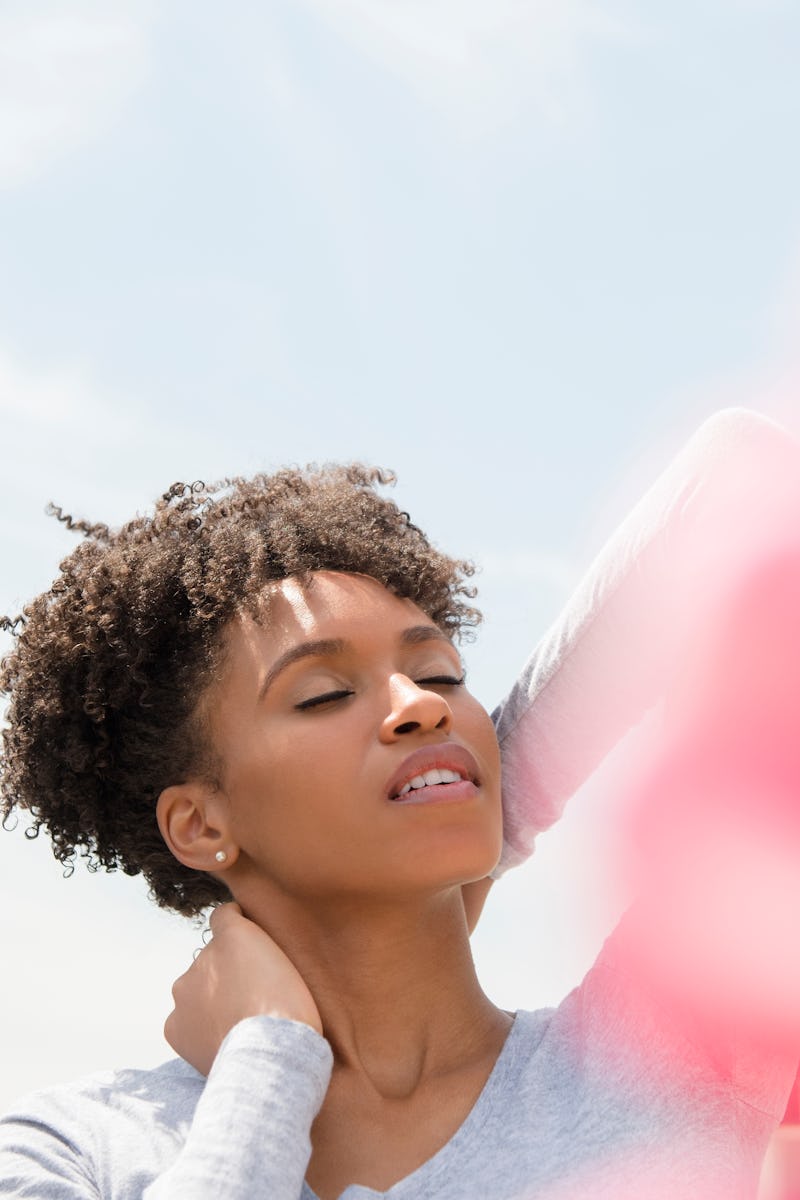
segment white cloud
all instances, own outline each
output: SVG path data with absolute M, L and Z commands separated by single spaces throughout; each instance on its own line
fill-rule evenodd
M 143 78 L 147 61 L 146 16 L 150 4 L 110 6 L 86 0 L 66 6 L 55 3 L 6 4 L 0 16 L 0 187 L 17 185 L 39 175 L 74 149 L 108 130 L 122 105 Z
M 293 45 L 270 5 L 244 9 L 230 42 L 231 52 L 237 63 L 237 88 L 241 96 L 249 97 L 258 112 L 266 108 L 271 134 L 278 139 L 306 197 L 316 199 L 327 221 L 326 241 L 337 252 L 341 268 L 351 286 L 367 303 L 374 270 L 369 253 L 370 223 L 360 184 L 362 166 L 350 131 L 344 127 L 330 107 L 319 102 L 309 82 L 301 48 Z
M 404 0 L 305 0 L 343 36 L 396 75 L 418 95 L 473 131 L 480 132 L 531 100 L 542 115 L 559 125 L 584 109 L 585 87 L 580 58 L 584 42 L 596 40 L 629 41 L 632 29 L 609 12 L 607 7 L 578 0 Z

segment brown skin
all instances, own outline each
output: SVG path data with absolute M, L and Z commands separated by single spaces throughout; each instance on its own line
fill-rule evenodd
M 455 647 L 418 608 L 367 577 L 320 571 L 306 588 L 291 578 L 271 587 L 266 602 L 268 621 L 239 618 L 229 630 L 225 675 L 202 700 L 223 769 L 218 788 L 196 781 L 166 789 L 158 804 L 159 827 L 176 857 L 196 870 L 217 870 L 216 851 L 227 854 L 221 873 L 238 903 L 218 909 L 212 921 L 213 940 L 174 988 L 176 1006 L 165 1027 L 168 1040 L 182 1056 L 206 1073 L 227 1031 L 247 1016 L 265 1013 L 301 1020 L 325 1035 L 334 1050 L 333 1078 L 313 1131 L 308 1180 L 322 1200 L 333 1198 L 354 1181 L 383 1191 L 434 1154 L 461 1124 L 485 1083 L 510 1026 L 510 1017 L 491 1004 L 481 991 L 470 955 L 465 903 L 475 920 L 488 888 L 485 878 L 500 854 L 499 750 L 489 716 L 460 683 L 462 669 Z M 421 749 L 446 761 L 454 746 L 471 765 L 470 782 L 427 790 L 423 804 L 389 798 L 408 756 Z M 344 643 L 285 664 L 265 690 L 265 681 L 288 650 L 333 638 Z M 331 697 L 320 704 L 299 707 L 320 696 Z

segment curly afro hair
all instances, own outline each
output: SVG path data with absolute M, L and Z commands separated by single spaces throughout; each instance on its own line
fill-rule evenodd
M 4 825 L 15 810 L 28 810 L 32 819 L 26 835 L 34 837 L 45 827 L 57 858 L 71 872 L 78 851 L 91 867 L 145 875 L 156 903 L 191 917 L 230 897 L 224 885 L 209 874 L 188 869 L 171 856 L 156 823 L 156 801 L 163 788 L 195 777 L 214 779 L 197 705 L 221 661 L 224 629 L 239 611 L 257 612 L 258 599 L 267 583 L 324 569 L 365 574 L 414 603 L 451 637 L 463 637 L 481 618 L 472 606 L 471 564 L 440 554 L 394 503 L 376 492 L 376 486 L 395 482 L 391 473 L 356 464 L 290 469 L 208 485 L 175 483 L 158 501 L 152 515 L 138 516 L 118 530 L 73 519 L 51 504 L 49 512 L 85 538 L 61 564 L 59 577 L 16 618 L 2 618 L 0 625 L 14 634 L 15 644 L 0 665 L 0 690 L 9 700 L 0 771 L 0 804 Z

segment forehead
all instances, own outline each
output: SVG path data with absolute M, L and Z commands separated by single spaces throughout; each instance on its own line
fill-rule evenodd
M 259 608 L 259 623 L 265 632 L 278 639 L 318 636 L 322 627 L 345 625 L 355 628 L 381 625 L 385 622 L 402 626 L 408 624 L 429 624 L 436 629 L 434 622 L 410 600 L 396 596 L 375 579 L 365 575 L 328 571 L 320 571 L 311 574 L 306 581 L 291 577 L 268 585 L 262 595 Z
M 430 617 L 409 599 L 396 596 L 370 576 L 329 571 L 312 573 L 305 581 L 292 577 L 269 584 L 263 591 L 254 615 L 243 614 L 232 623 L 226 639 L 226 657 L 229 670 L 262 671 L 287 652 L 305 643 L 322 639 L 367 644 L 401 639 L 405 631 L 427 627 L 433 636 L 452 644 Z

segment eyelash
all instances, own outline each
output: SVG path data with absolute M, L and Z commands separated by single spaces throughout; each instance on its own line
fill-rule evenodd
M 351 696 L 354 692 L 347 690 L 336 690 L 316 696 L 300 702 L 295 705 L 296 710 L 307 710 Z M 423 678 L 415 681 L 417 685 L 460 686 L 465 683 L 465 676 L 458 677 L 442 675 Z
M 300 702 L 295 705 L 295 709 L 302 710 L 309 709 L 335 700 L 342 699 L 354 694 L 353 692 L 345 690 L 338 690 L 316 696 Z

